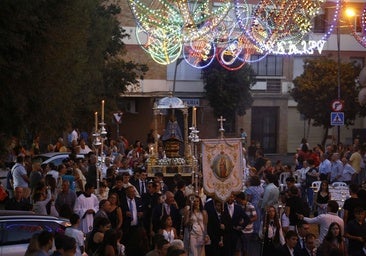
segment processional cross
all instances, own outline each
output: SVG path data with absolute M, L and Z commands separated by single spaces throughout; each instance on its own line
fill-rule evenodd
M 225 131 L 223 127 L 223 122 L 227 121 L 226 120 L 226 119 L 222 117 L 224 116 L 219 116 L 221 117 L 216 120 L 219 122 L 220 122 L 220 128 L 219 130 L 221 134 L 221 138 L 225 137 L 224 136 L 224 131 Z

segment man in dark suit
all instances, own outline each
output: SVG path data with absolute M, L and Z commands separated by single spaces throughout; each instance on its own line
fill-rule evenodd
M 286 243 L 279 248 L 277 254 L 275 251 L 274 253 L 278 255 L 285 256 L 300 256 L 302 255 L 301 251 L 295 249 L 296 245 L 298 241 L 298 236 L 296 232 L 292 230 L 290 230 L 286 233 L 285 238 Z
M 142 168 L 139 168 L 135 171 L 138 172 L 138 176 L 139 178 L 134 180 L 130 180 L 130 183 L 136 187 L 137 191 L 138 191 L 140 196 L 147 193 L 147 182 L 146 177 L 147 179 L 147 174 L 146 170 Z
M 241 231 L 247 226 L 250 221 L 249 217 L 247 215 L 241 206 L 235 203 L 235 195 L 231 194 L 224 205 L 221 221 L 224 226 L 224 235 L 223 239 L 225 255 L 230 256 L 234 255 L 240 249 L 236 249 L 241 247 L 237 247 L 239 240 L 240 242 Z
M 126 195 L 125 190 L 125 188 L 123 186 L 123 179 L 122 175 L 117 175 L 115 179 L 115 186 L 109 190 L 109 195 L 113 194 L 111 193 L 116 193 L 118 196 L 119 202 L 120 202 L 124 201 Z
M 316 237 L 313 233 L 308 233 L 305 237 L 305 247 L 306 248 L 302 249 L 302 256 L 315 256 L 316 254 L 316 247 L 315 243 Z
M 303 220 L 299 220 L 296 225 L 297 232 L 298 236 L 298 242 L 296 246 L 296 249 L 299 250 L 303 250 L 305 247 L 305 242 L 306 236 L 309 232 L 310 226 L 308 223 Z
M 97 188 L 97 178 L 99 170 L 98 171 L 97 164 L 97 156 L 94 154 L 96 153 L 90 153 L 89 157 L 89 161 L 88 170 L 86 174 L 86 182 L 92 184 L 93 184 L 94 187 Z
M 169 191 L 169 189 L 167 185 L 165 184 L 164 180 L 164 176 L 162 172 L 156 172 L 154 176 L 154 180 L 155 182 L 159 182 L 161 185 L 161 192 L 164 193 L 168 191 Z
M 224 255 L 223 246 L 223 238 L 224 226 L 221 222 L 222 210 L 222 203 L 218 200 L 213 199 L 209 199 L 205 205 L 205 209 L 208 215 L 207 232 L 210 237 L 211 241 L 211 245 L 206 245 L 206 255 L 215 256 L 219 256 Z
M 141 198 L 136 197 L 135 188 L 131 185 L 125 189 L 126 196 L 122 198 L 121 205 L 123 218 L 122 227 L 123 235 L 125 242 L 127 246 L 129 242 L 129 238 L 131 238 L 138 227 L 143 225 L 142 224 L 143 210 Z
M 160 196 L 161 195 L 156 192 L 157 187 L 156 183 L 155 183 L 151 181 L 147 185 L 147 193 L 143 194 L 142 198 L 144 213 L 143 221 L 145 229 L 147 233 L 151 246 L 152 246 L 153 231 L 152 222 L 152 213 L 154 208 L 158 203 L 158 201 Z
M 173 225 L 176 229 L 179 232 L 182 220 L 182 215 L 180 214 L 178 206 L 174 198 L 174 194 L 172 192 L 168 191 L 162 196 L 161 197 L 161 202 L 160 202 L 155 206 L 153 210 L 152 217 L 153 230 L 156 234 L 161 227 L 161 220 L 164 216 L 169 215 L 172 217 Z
M 174 198 L 177 203 L 179 210 L 182 211 L 182 209 L 186 206 L 187 202 L 187 198 L 185 195 L 185 189 L 186 185 L 184 180 L 179 180 L 177 183 L 177 189 L 174 195 Z

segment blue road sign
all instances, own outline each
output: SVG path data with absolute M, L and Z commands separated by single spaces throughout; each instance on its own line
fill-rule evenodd
M 344 112 L 331 112 L 331 126 L 340 126 L 344 125 Z

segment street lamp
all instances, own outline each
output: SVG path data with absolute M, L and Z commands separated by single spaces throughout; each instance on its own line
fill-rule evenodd
M 341 37 L 340 30 L 341 26 L 340 23 L 343 15 L 344 13 L 347 18 L 355 17 L 355 13 L 354 9 L 348 7 L 343 13 L 341 11 L 344 3 L 345 2 L 341 1 L 341 6 L 338 11 L 340 11 L 340 14 L 338 15 L 337 24 L 337 31 L 336 29 L 337 35 L 337 98 L 340 102 L 341 98 L 341 58 L 340 45 Z M 340 125 L 338 125 L 337 128 L 337 142 L 339 145 L 340 141 Z

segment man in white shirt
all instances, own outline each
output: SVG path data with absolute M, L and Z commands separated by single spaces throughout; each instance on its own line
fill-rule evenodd
M 305 217 L 302 215 L 298 215 L 299 219 L 303 219 L 305 221 L 310 224 L 319 224 L 320 226 L 319 232 L 320 230 L 319 239 L 320 243 L 322 242 L 328 231 L 329 227 L 331 223 L 335 222 L 339 224 L 341 228 L 341 233 L 343 236 L 344 232 L 344 223 L 343 219 L 338 216 L 337 214 L 339 207 L 338 203 L 334 200 L 330 200 L 328 203 L 327 208 L 327 213 L 318 215 L 317 217 L 311 218 Z
M 268 173 L 265 177 L 267 185 L 265 188 L 262 201 L 261 207 L 264 211 L 266 210 L 268 206 L 275 206 L 275 208 L 278 204 L 279 194 L 279 189 L 278 187 L 274 185 L 274 183 L 276 179 L 275 175 Z
M 74 140 L 75 141 L 78 142 L 79 136 L 78 132 L 76 128 L 74 128 L 70 133 L 68 136 L 68 142 L 70 146 Z
M 341 176 L 338 180 L 339 181 L 344 182 L 348 184 L 350 184 L 353 176 L 356 172 L 354 168 L 349 164 L 347 158 L 345 157 L 343 157 L 341 161 L 342 161 L 343 166 L 343 170 Z
M 27 172 L 24 166 L 24 159 L 25 161 L 24 155 L 20 154 L 17 158 L 17 162 L 13 167 L 11 170 L 13 181 L 13 188 L 15 188 L 19 187 L 23 188 L 23 194 L 24 198 L 28 198 L 30 195 L 29 181 L 30 182 L 28 175 L 27 177 Z
M 321 162 L 318 169 L 319 169 L 320 179 L 321 180 L 328 180 L 331 170 L 331 163 L 328 158 L 327 160 L 327 156 L 328 155 L 325 154 L 321 155 Z
M 84 154 L 84 155 L 88 154 L 92 151 L 88 145 L 86 143 L 84 139 L 81 139 L 79 143 L 79 152 L 80 154 Z
M 66 235 L 75 239 L 77 247 L 76 246 L 76 251 L 75 256 L 80 256 L 83 254 L 84 250 L 84 233 L 80 230 L 78 229 L 80 224 L 80 219 L 79 215 L 75 214 L 72 214 L 70 218 L 70 220 L 71 226 L 67 228 L 66 227 L 65 234 Z
M 342 177 L 343 165 L 340 159 L 339 158 L 339 153 L 333 153 L 331 157 L 331 166 L 330 181 L 331 183 L 339 181 L 340 178 Z

